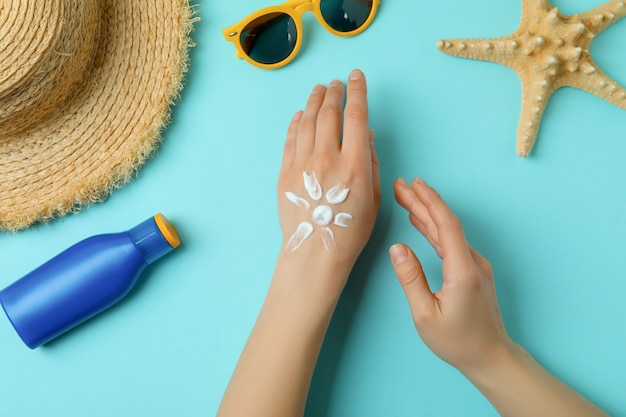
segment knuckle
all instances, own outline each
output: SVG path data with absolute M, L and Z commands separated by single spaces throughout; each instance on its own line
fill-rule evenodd
M 452 214 L 451 214 L 447 217 L 446 221 L 446 225 L 450 228 L 456 230 L 461 230 L 463 229 L 462 224 L 460 220 L 456 215 Z
M 316 159 L 312 167 L 313 170 L 317 173 L 319 173 L 318 180 L 323 181 L 322 175 L 328 175 L 336 170 L 336 165 L 334 161 L 331 157 L 327 156 L 328 157 L 321 157 Z
M 366 107 L 354 105 L 353 106 L 349 106 L 345 108 L 344 113 L 344 119 L 348 120 L 361 121 L 366 121 L 368 117 L 368 112 Z
M 314 120 L 310 117 L 305 117 L 307 118 L 303 118 L 298 128 L 299 132 L 303 131 L 312 130 L 315 128 L 315 120 Z
M 482 262 L 481 268 L 486 276 L 491 279 L 493 278 L 493 268 L 491 264 L 488 260 L 484 259 Z
M 431 322 L 433 317 L 432 310 L 425 308 L 420 308 L 419 306 L 413 308 L 411 312 L 412 318 L 414 322 L 415 326 L 419 331 L 423 331 L 427 324 Z
M 411 262 L 406 262 L 401 270 L 399 271 L 398 276 L 402 285 L 406 287 L 410 287 L 416 284 L 418 280 L 422 278 L 422 274 L 421 269 Z
M 339 118 L 340 110 L 340 108 L 336 105 L 328 103 L 325 103 L 320 109 L 319 113 L 318 114 L 318 118 L 322 119 L 326 119 Z
M 278 180 L 277 185 L 277 191 L 279 195 L 286 191 L 289 187 L 290 183 L 286 180 L 285 175 L 281 175 Z
M 288 137 L 284 144 L 284 152 L 295 150 L 296 146 L 296 144 L 295 137 Z
M 465 277 L 463 283 L 466 288 L 471 291 L 479 291 L 483 288 L 481 277 L 481 275 L 478 270 L 472 269 Z
M 461 222 L 457 216 L 453 214 L 449 215 L 444 221 L 442 226 L 447 230 L 452 233 L 456 235 L 457 234 L 464 234 L 464 230 Z
M 278 195 L 282 195 L 283 193 L 287 191 L 287 189 L 288 185 L 284 179 L 282 179 L 283 174 L 281 171 L 281 174 L 275 184 L 275 188 Z
M 365 83 L 355 82 L 349 82 L 347 86 L 347 91 L 350 93 L 359 93 L 366 94 L 367 90 L 367 87 Z

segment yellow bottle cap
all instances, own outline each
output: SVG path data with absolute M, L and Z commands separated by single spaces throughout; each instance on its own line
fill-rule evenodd
M 179 246 L 181 242 L 179 237 L 174 227 L 163 214 L 159 213 L 154 216 L 154 219 L 159 229 L 163 235 L 172 248 L 175 248 Z

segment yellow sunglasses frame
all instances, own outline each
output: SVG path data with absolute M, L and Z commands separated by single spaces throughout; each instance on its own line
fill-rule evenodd
M 286 65 L 292 61 L 298 53 L 302 43 L 302 15 L 306 12 L 313 12 L 317 20 L 326 30 L 335 35 L 345 37 L 354 36 L 359 34 L 369 27 L 375 16 L 381 0 L 372 0 L 372 9 L 367 19 L 361 26 L 354 30 L 349 32 L 343 32 L 337 31 L 328 25 L 322 15 L 320 7 L 321 0 L 289 0 L 282 4 L 263 8 L 251 14 L 239 22 L 223 30 L 224 38 L 235 45 L 237 58 L 244 59 L 254 66 L 265 69 L 274 69 L 282 67 Z M 245 27 L 251 22 L 258 18 L 273 13 L 283 13 L 289 15 L 295 23 L 298 36 L 293 50 L 287 58 L 279 62 L 272 64 L 264 64 L 254 60 L 246 54 L 241 44 L 240 34 Z

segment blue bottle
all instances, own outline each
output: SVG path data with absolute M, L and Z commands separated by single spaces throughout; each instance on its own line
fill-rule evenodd
M 133 286 L 144 269 L 180 244 L 180 239 L 170 222 L 160 213 L 131 229 L 120 233 L 99 235 L 88 238 L 74 245 L 7 287 L 0 292 L 0 302 L 16 331 L 27 346 L 33 349 L 49 341 L 109 307 L 125 296 Z

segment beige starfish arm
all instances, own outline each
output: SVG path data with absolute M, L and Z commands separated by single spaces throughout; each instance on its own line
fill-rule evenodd
M 439 50 L 444 53 L 453 56 L 471 59 L 498 63 L 512 68 L 516 53 L 520 46 L 519 42 L 511 36 L 504 37 L 479 39 L 473 38 L 468 38 L 438 41 L 436 45 Z
M 587 62 L 583 68 L 584 72 L 580 72 L 565 74 L 562 78 L 562 84 L 583 90 L 592 94 L 622 109 L 626 110 L 626 89 L 606 74 L 592 62 Z
M 519 25 L 520 29 L 529 27 L 531 20 L 537 16 L 541 15 L 554 8 L 548 0 L 522 0 L 521 20 Z
M 624 0 L 611 0 L 595 8 L 581 14 L 579 16 L 588 29 L 593 35 L 597 35 L 605 29 L 622 18 L 626 16 L 626 5 Z
M 535 77 L 530 77 L 529 74 L 519 73 L 522 80 L 522 99 L 520 117 L 517 133 L 517 144 L 516 148 L 517 154 L 521 157 L 526 157 L 530 154 L 537 137 L 542 117 L 546 107 L 548 100 L 555 89 L 548 78 L 539 79 Z

